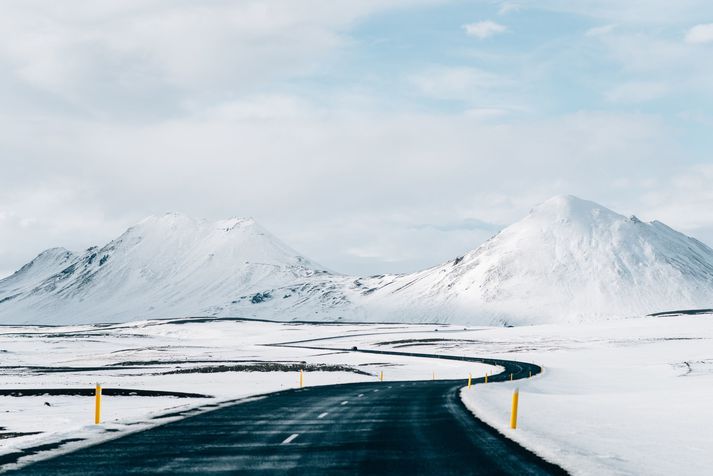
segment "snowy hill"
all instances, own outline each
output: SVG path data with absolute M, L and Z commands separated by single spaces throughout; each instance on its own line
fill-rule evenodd
M 67 323 L 121 321 L 140 318 L 197 315 L 256 317 L 275 319 L 402 321 L 407 322 L 459 322 L 477 324 L 518 324 L 564 322 L 639 315 L 667 310 L 713 307 L 713 249 L 658 222 L 644 223 L 634 217 L 627 218 L 597 204 L 570 196 L 557 196 L 534 208 L 527 217 L 500 232 L 475 250 L 439 266 L 412 274 L 353 277 L 333 274 L 287 247 L 250 219 L 233 219 L 211 223 L 176 214 L 148 218 L 101 248 L 91 248 L 79 257 L 62 249 L 48 250 L 10 277 L 0 281 L 0 322 Z
M 643 223 L 635 217 L 627 218 L 595 203 L 570 196 L 557 196 L 534 208 L 527 217 L 505 229 L 478 248 L 455 260 L 418 273 L 360 280 L 369 292 L 364 298 L 365 304 L 380 309 L 382 313 L 420 321 L 434 315 L 443 320 L 485 323 L 520 324 L 550 322 L 566 322 L 597 318 L 642 315 L 665 309 L 686 309 L 711 306 L 713 302 L 713 250 L 700 242 L 676 231 L 659 222 Z
M 439 266 L 412 274 L 375 276 L 364 278 L 333 278 L 299 288 L 297 294 L 290 287 L 291 298 L 274 303 L 274 308 L 264 306 L 264 311 L 307 318 L 325 315 L 323 308 L 314 316 L 309 306 L 314 297 L 326 292 L 343 296 L 342 304 L 331 309 L 331 315 L 347 319 L 416 322 L 458 322 L 476 324 L 514 325 L 565 322 L 644 315 L 658 311 L 676 309 L 709 308 L 713 306 L 713 250 L 700 242 L 676 231 L 659 222 L 645 223 L 634 217 L 627 218 L 595 203 L 570 196 L 557 196 L 536 207 L 522 220 L 508 227 L 473 251 Z M 227 314 L 261 313 L 256 307 L 251 308 L 239 303 L 221 311 Z
M 63 248 L 52 248 L 43 252 L 12 275 L 0 281 L 0 303 L 9 301 L 26 293 L 31 291 L 45 279 L 50 276 L 59 273 L 69 265 L 76 257 L 72 252 Z
M 211 223 L 176 214 L 168 214 L 161 217 L 149 217 L 101 248 L 92 247 L 79 257 L 63 250 L 48 250 L 10 277 L 0 281 L 0 322 L 67 323 L 101 322 L 129 320 L 139 317 L 162 317 L 178 315 L 202 314 L 213 305 L 226 303 L 247 296 L 255 303 L 261 299 L 256 290 L 282 285 L 313 276 L 327 273 L 322 267 L 301 256 L 282 243 L 252 220 L 237 218 Z

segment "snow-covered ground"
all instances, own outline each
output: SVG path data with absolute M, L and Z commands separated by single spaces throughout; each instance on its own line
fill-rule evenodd
M 402 335 L 346 337 L 323 344 L 411 352 L 492 357 L 532 362 L 543 366 L 544 372 L 530 380 L 482 385 L 461 391 L 467 406 L 480 418 L 541 456 L 562 466 L 574 474 L 589 475 L 609 474 L 628 475 L 697 475 L 710 473 L 713 439 L 709 436 L 713 423 L 713 317 L 712 313 L 691 316 L 645 317 L 583 325 L 548 325 L 507 328 L 450 328 L 445 332 L 427 332 Z M 512 391 L 520 388 L 519 422 L 517 431 L 509 430 Z
M 109 326 L 39 327 L 0 327 L 0 388 L 92 387 L 96 381 L 112 387 L 192 392 L 212 395 L 210 399 L 183 399 L 167 397 L 104 397 L 104 425 L 94 426 L 92 397 L 0 397 L 0 451 L 1 455 L 44 442 L 76 437 L 94 441 L 168 421 L 154 416 L 298 386 L 298 371 L 247 372 L 238 370 L 210 373 L 166 373 L 210 366 L 263 365 L 267 362 L 296 366 L 329 365 L 328 371 L 307 371 L 305 385 L 375 380 L 382 369 L 387 380 L 455 378 L 466 380 L 468 373 L 476 377 L 497 369 L 465 362 L 338 351 L 352 348 L 491 357 L 533 362 L 544 366 L 543 374 L 527 381 L 481 385 L 462 391 L 465 402 L 476 415 L 535 452 L 577 474 L 708 474 L 713 446 L 710 434 L 713 420 L 713 313 L 694 316 L 647 317 L 575 326 L 549 325 L 512 328 L 366 324 L 332 325 L 238 321 L 147 321 Z M 520 387 L 520 413 L 518 430 L 508 429 L 512 390 Z M 331 348 L 335 351 L 263 345 L 316 339 L 303 345 Z M 2 433 L 35 431 L 42 434 L 2 439 Z M 40 367 L 64 368 L 66 372 L 52 372 Z M 66 445 L 65 450 L 88 443 L 84 441 Z
M 545 373 L 528 381 L 482 385 L 461 392 L 466 404 L 476 415 L 505 434 L 549 460 L 556 462 L 574 474 L 598 475 L 602 474 L 693 475 L 710 474 L 713 451 L 713 404 L 713 315 L 706 316 L 635 319 L 606 324 L 571 327 L 544 326 L 489 330 L 478 334 L 482 344 L 471 347 L 472 351 L 537 362 L 545 367 Z M 511 398 L 514 387 L 520 388 L 518 430 L 509 430 Z
M 369 334 L 355 339 L 359 343 L 377 336 L 381 337 L 437 334 L 434 326 L 402 325 L 319 325 L 225 320 L 221 321 L 178 320 L 174 321 L 147 321 L 107 326 L 90 325 L 57 327 L 0 326 L 0 389 L 93 388 L 96 382 L 105 387 L 186 392 L 209 395 L 213 398 L 139 397 L 103 396 L 103 425 L 94 426 L 94 398 L 78 396 L 0 396 L 0 467 L 3 455 L 42 444 L 75 438 L 84 440 L 62 446 L 63 452 L 86 444 L 168 421 L 163 415 L 231 401 L 243 397 L 298 387 L 300 368 L 305 368 L 304 380 L 305 386 L 376 380 L 382 370 L 386 380 L 414 380 L 431 378 L 435 371 L 437 378 L 467 378 L 468 372 L 476 376 L 497 370 L 487 365 L 434 359 L 428 363 L 416 358 L 372 355 L 352 352 L 334 352 L 264 345 L 299 340 Z M 338 347 L 342 342 L 328 340 L 317 343 Z M 21 462 L 48 455 L 26 456 Z M 449 326 L 440 326 L 439 330 L 442 335 Z

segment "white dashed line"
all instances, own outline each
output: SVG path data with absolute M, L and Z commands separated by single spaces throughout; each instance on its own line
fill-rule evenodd
M 291 435 L 282 442 L 281 444 L 285 445 L 290 443 L 300 435 L 296 433 Z
M 328 415 L 328 412 L 323 412 L 325 413 L 322 413 L 316 418 L 321 419 Z
M 345 405 L 349 402 L 347 401 L 343 401 L 342 400 L 341 405 Z
M 377 389 L 375 390 L 373 390 L 373 392 L 377 392 L 380 390 Z
M 362 397 L 365 395 L 363 394 L 359 394 L 358 397 Z

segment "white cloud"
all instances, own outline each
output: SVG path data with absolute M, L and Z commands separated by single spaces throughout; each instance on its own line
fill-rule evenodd
M 595 27 L 589 29 L 585 32 L 585 36 L 592 37 L 600 36 L 605 35 L 611 33 L 615 29 L 616 25 L 612 24 Z
M 619 203 L 635 200 L 653 182 L 663 183 L 683 166 L 670 160 L 691 161 L 689 150 L 676 146 L 670 124 L 642 115 L 584 113 L 561 116 L 538 115 L 536 108 L 518 108 L 543 91 L 535 83 L 548 81 L 547 68 L 571 67 L 574 78 L 581 70 L 582 51 L 558 38 L 549 46 L 507 56 L 470 43 L 480 56 L 470 56 L 462 66 L 427 68 L 410 76 L 393 64 L 393 83 L 415 102 L 401 108 L 365 87 L 324 91 L 311 100 L 302 79 L 331 81 L 329 67 L 346 65 L 344 76 L 359 76 L 373 65 L 349 63 L 349 51 L 357 42 L 350 31 L 368 16 L 383 9 L 440 0 L 268 0 L 177 2 L 172 0 L 74 1 L 69 6 L 48 0 L 5 0 L 0 17 L 0 127 L 0 273 L 18 266 L 45 247 L 60 245 L 78 249 L 110 239 L 147 214 L 175 210 L 209 218 L 251 214 L 299 250 L 338 271 L 398 271 L 427 266 L 472 247 L 487 236 L 469 231 L 449 232 L 413 226 L 425 223 L 454 223 L 469 217 L 507 225 L 550 194 L 574 192 L 588 198 L 611 201 L 612 170 L 634 185 L 616 190 Z M 586 53 L 609 54 L 616 78 L 648 78 L 642 82 L 625 82 L 605 95 L 611 101 L 646 101 L 669 92 L 666 85 L 710 87 L 711 71 L 700 49 L 655 35 L 656 29 L 637 29 L 630 26 L 681 20 L 673 3 L 655 0 L 657 8 L 647 8 L 644 1 L 587 0 L 583 2 L 521 0 L 525 8 L 583 9 L 586 20 L 622 26 L 587 43 Z M 346 253 L 350 248 L 374 257 L 367 263 Z M 433 98 L 460 102 L 458 111 L 449 110 Z M 501 33 L 506 27 L 492 22 L 482 35 Z M 503 75 L 470 66 L 476 64 L 503 68 Z M 703 15 L 688 7 L 687 26 Z M 498 120 L 509 111 L 527 111 Z
M 651 101 L 659 98 L 668 93 L 669 88 L 665 83 L 646 81 L 640 81 L 636 82 L 629 82 L 616 86 L 605 93 L 605 97 L 609 102 L 624 103 L 639 103 Z
M 619 73 L 635 74 L 640 77 L 645 77 L 651 80 L 655 78 L 664 78 L 668 80 L 675 78 L 686 80 L 700 76 L 709 78 L 710 64 L 702 59 L 696 50 L 676 40 L 665 38 L 646 32 L 628 32 L 598 36 L 608 56 L 619 64 Z
M 630 178 L 653 172 L 667 175 L 666 158 L 678 155 L 667 141 L 667 127 L 655 119 L 634 115 L 578 114 L 558 119 L 491 124 L 463 115 L 397 113 L 316 111 L 308 104 L 283 98 L 278 103 L 289 103 L 288 113 L 255 119 L 253 105 L 234 114 L 222 111 L 149 124 L 122 124 L 92 121 L 41 121 L 33 123 L 5 120 L 0 149 L 6 151 L 23 150 L 22 154 L 4 153 L 0 178 L 0 210 L 12 212 L 14 219 L 0 222 L 1 269 L 15 267 L 45 247 L 60 245 L 78 249 L 107 240 L 148 214 L 174 210 L 211 218 L 250 214 L 297 249 L 337 271 L 399 271 L 430 265 L 475 245 L 488 236 L 486 232 L 438 233 L 438 246 L 429 246 L 437 232 L 413 228 L 416 224 L 454 222 L 474 216 L 484 221 L 507 224 L 523 215 L 535 202 L 569 190 L 596 200 L 609 187 L 610 169 Z M 365 265 L 345 252 L 349 249 L 381 250 L 384 257 L 399 247 L 398 262 L 380 262 L 376 257 Z M 18 225 L 24 219 L 32 219 L 29 230 Z
M 647 219 L 657 219 L 673 227 L 689 234 L 711 246 L 713 246 L 713 198 L 713 189 L 709 186 L 713 181 L 713 165 L 697 165 L 689 167 L 682 167 L 663 180 L 656 184 L 652 191 L 641 195 L 642 207 L 645 211 L 641 216 Z
M 480 39 L 484 39 L 506 31 L 507 27 L 501 24 L 488 20 L 477 22 L 464 25 L 463 27 L 467 35 L 475 37 Z
M 692 44 L 699 44 L 713 42 L 713 23 L 706 24 L 702 24 L 696 25 L 688 30 L 685 36 L 685 42 Z
M 503 3 L 502 3 L 498 11 L 499 16 L 500 15 L 506 15 L 510 13 L 520 12 L 522 8 L 520 4 L 511 2 L 505 2 Z
M 699 18 L 703 12 L 710 11 L 710 0 L 623 0 L 518 0 L 523 6 L 567 13 L 581 16 L 589 19 L 594 18 L 607 22 L 632 25 L 679 25 L 692 19 Z
M 332 54 L 350 44 L 349 30 L 354 23 L 374 13 L 404 5 L 431 3 L 439 0 L 347 0 L 340 2 L 325 0 L 263 0 L 192 2 L 125 0 L 118 2 L 79 0 L 63 6 L 49 0 L 8 0 L 2 3 L 0 19 L 0 64 L 3 70 L 4 87 L 14 87 L 8 96 L 24 100 L 34 106 L 96 116 L 155 116 L 176 114 L 187 99 L 193 102 L 212 103 L 257 91 L 267 82 L 302 77 L 320 70 Z
M 511 81 L 496 74 L 470 67 L 433 67 L 409 76 L 410 82 L 418 89 L 421 94 L 440 99 L 452 100 L 475 101 L 482 102 L 492 97 L 493 91 L 513 84 Z
M 511 112 L 507 109 L 503 108 L 491 107 L 479 107 L 475 108 L 471 108 L 465 111 L 465 115 L 481 120 L 492 120 L 502 118 L 506 116 Z

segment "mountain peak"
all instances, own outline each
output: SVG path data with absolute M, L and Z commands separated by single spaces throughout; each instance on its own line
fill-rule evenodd
M 190 228 L 195 228 L 205 226 L 210 228 L 221 229 L 229 231 L 235 228 L 242 228 L 259 227 L 258 223 L 251 217 L 239 217 L 235 216 L 225 219 L 221 219 L 214 222 L 201 218 L 195 218 L 180 212 L 168 212 L 162 215 L 151 215 L 145 218 L 131 228 L 151 228 L 155 227 L 176 229 L 185 227 Z
M 37 267 L 50 265 L 58 262 L 63 263 L 75 257 L 74 253 L 62 247 L 54 247 L 45 250 L 40 253 L 32 260 L 20 269 L 19 272 L 23 271 L 32 267 Z
M 54 247 L 45 250 L 40 253 L 33 261 L 49 257 L 54 257 L 73 253 L 71 251 L 63 247 Z
M 178 212 L 167 212 L 161 215 L 151 215 L 138 222 L 136 226 L 149 226 L 153 225 L 166 226 L 170 226 L 180 224 L 194 224 L 198 221 L 185 214 Z
M 61 247 L 54 247 L 46 250 L 37 255 L 33 260 L 23 266 L 10 276 L 0 280 L 0 302 L 23 288 L 30 288 L 36 285 L 47 276 L 58 272 L 70 264 L 77 256 L 73 252 Z
M 624 219 L 626 218 L 595 202 L 579 198 L 573 195 L 557 195 L 543 202 L 532 209 L 529 214 L 528 218 L 540 218 L 546 221 L 563 222 L 583 222 L 600 221 L 604 219 L 611 221 Z
M 556 195 L 548 199 L 533 208 L 536 210 L 561 210 L 565 211 L 582 210 L 589 210 L 599 208 L 606 208 L 592 201 L 586 200 L 570 194 L 562 194 L 560 195 Z
M 226 231 L 231 231 L 235 229 L 258 227 L 258 223 L 251 217 L 231 217 L 231 218 L 215 221 L 215 227 Z
M 455 319 L 475 323 L 539 323 L 640 315 L 672 308 L 709 307 L 713 294 L 713 249 L 657 222 L 643 223 L 636 218 L 622 216 L 596 203 L 570 195 L 557 195 L 535 207 L 525 218 L 509 226 L 478 248 L 453 261 L 417 273 L 357 278 L 332 274 L 297 253 L 250 218 L 236 217 L 214 221 L 195 219 L 178 212 L 149 217 L 100 249 L 92 248 L 79 257 L 62 249 L 48 250 L 13 276 L 0 280 L 0 322 L 17 322 L 18 318 L 42 323 L 59 317 L 67 322 L 120 320 L 173 315 L 236 315 L 291 319 L 345 318 L 426 321 Z

